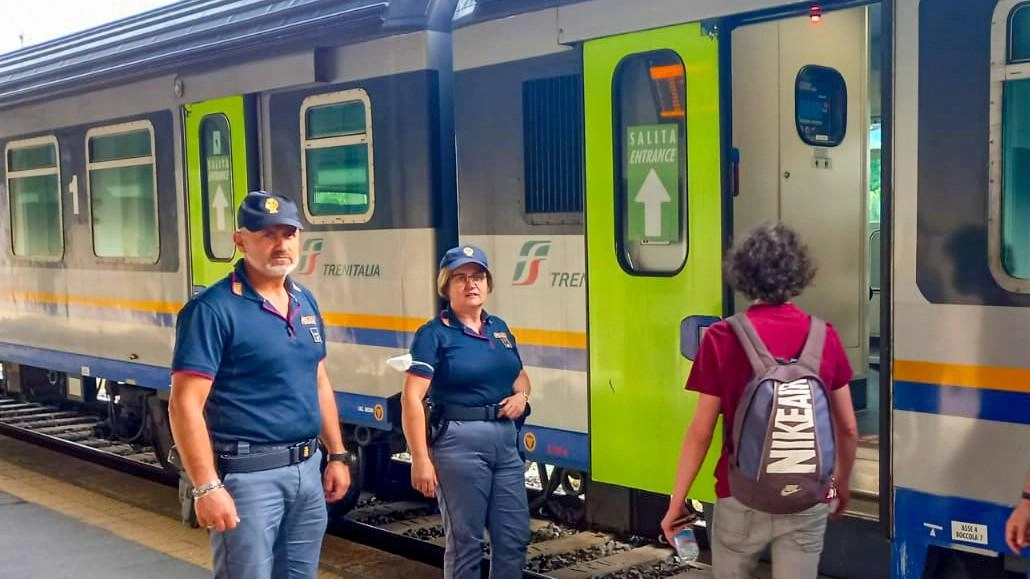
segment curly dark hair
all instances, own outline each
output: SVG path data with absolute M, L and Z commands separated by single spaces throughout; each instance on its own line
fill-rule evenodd
M 758 299 L 770 304 L 781 304 L 800 294 L 810 284 L 817 270 L 809 257 L 807 246 L 802 243 L 796 231 L 781 223 L 764 223 L 749 231 L 734 247 L 727 256 L 725 264 L 725 275 L 731 287 L 752 299 Z

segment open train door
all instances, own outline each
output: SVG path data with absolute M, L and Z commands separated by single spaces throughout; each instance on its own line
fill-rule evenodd
M 185 105 L 183 110 L 187 167 L 189 236 L 190 241 L 191 285 L 194 293 L 214 283 L 231 271 L 237 254 L 232 237 L 235 226 L 235 210 L 250 188 L 253 175 L 249 143 L 252 138 L 245 97 L 234 96 Z
M 591 495 L 608 504 L 633 500 L 626 488 L 665 493 L 671 491 L 680 444 L 697 402 L 697 395 L 682 390 L 703 328 L 723 314 L 721 263 L 721 146 L 718 39 L 700 24 L 694 23 L 588 41 L 583 51 L 587 172 L 586 183 L 591 465 L 592 478 Z M 713 500 L 712 470 L 717 453 L 711 454 L 694 487 L 698 499 Z

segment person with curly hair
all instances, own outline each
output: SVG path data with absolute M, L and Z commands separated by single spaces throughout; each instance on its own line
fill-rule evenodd
M 715 579 L 749 579 L 760 554 L 771 543 L 773 576 L 778 579 L 815 579 L 830 509 L 830 499 L 795 514 L 769 514 L 746 506 L 732 496 L 729 481 L 729 457 L 733 456 L 732 437 L 727 433 L 715 471 L 717 500 L 715 505 L 711 541 L 713 571 Z M 760 225 L 745 235 L 728 254 L 725 264 L 725 276 L 731 286 L 753 300 L 745 314 L 771 355 L 784 361 L 799 358 L 812 324 L 811 316 L 791 302 L 812 282 L 816 270 L 797 232 L 779 223 Z M 660 525 L 672 545 L 674 534 L 689 521 L 685 500 L 709 448 L 718 416 L 722 413 L 724 425 L 733 425 L 735 410 L 754 374 L 749 358 L 731 326 L 725 320 L 712 325 L 704 334 L 685 388 L 700 394 L 695 413 L 684 439 L 668 510 Z M 829 394 L 829 404 L 836 444 L 835 468 L 837 501 L 832 514 L 838 516 L 846 510 L 849 496 L 848 483 L 857 448 L 858 431 L 849 386 L 853 371 L 836 331 L 827 323 L 819 375 Z

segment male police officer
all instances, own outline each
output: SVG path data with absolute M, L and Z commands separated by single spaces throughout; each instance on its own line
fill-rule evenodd
M 211 530 L 215 577 L 258 579 L 315 577 L 327 517 L 325 501 L 339 501 L 351 483 L 348 466 L 352 458 L 343 445 L 333 391 L 324 366 L 326 352 L 323 322 L 313 295 L 286 276 L 297 266 L 300 222 L 295 204 L 285 197 L 255 191 L 247 195 L 239 209 L 234 242 L 245 257 L 237 263 L 234 272 L 188 302 L 178 316 L 169 409 L 173 436 L 192 485 L 197 522 Z M 318 436 L 330 454 L 324 476 L 320 476 Z

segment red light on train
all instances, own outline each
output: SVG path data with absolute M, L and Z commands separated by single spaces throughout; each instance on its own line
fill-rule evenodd
M 822 18 L 821 8 L 817 5 L 815 5 L 810 7 L 809 12 L 809 17 L 811 22 L 816 23 L 820 22 Z

